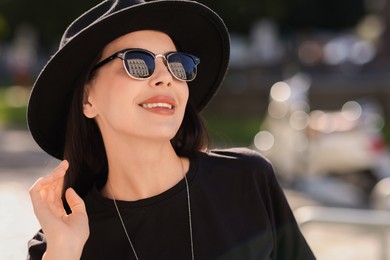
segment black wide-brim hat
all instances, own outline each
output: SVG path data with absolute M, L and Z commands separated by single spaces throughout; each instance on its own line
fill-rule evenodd
M 105 1 L 86 12 L 73 22 L 67 29 L 62 38 L 59 49 L 48 62 L 38 77 L 33 87 L 28 106 L 27 119 L 29 129 L 34 139 L 41 148 L 49 154 L 59 159 L 63 159 L 63 153 L 65 137 L 66 120 L 72 93 L 77 86 L 80 76 L 85 75 L 98 55 L 108 43 L 121 36 L 130 32 L 141 30 L 155 30 L 164 32 L 170 36 L 180 51 L 190 53 L 200 58 L 201 62 L 198 66 L 198 71 L 196 79 L 189 83 L 189 101 L 197 111 L 201 111 L 215 94 L 225 76 L 229 60 L 230 46 L 229 35 L 225 25 L 220 17 L 213 11 L 207 7 L 194 1 L 172 0 L 165 0 L 144 2 L 143 0 L 119 0 L 115 1 Z

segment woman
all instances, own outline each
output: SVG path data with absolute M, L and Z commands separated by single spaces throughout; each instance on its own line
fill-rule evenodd
M 148 2 L 124 0 L 104 2 L 81 16 L 65 32 L 59 50 L 48 63 L 34 85 L 28 108 L 28 121 L 31 133 L 42 149 L 63 162 L 48 176 L 40 179 L 29 189 L 34 209 L 42 228 L 29 243 L 29 259 L 169 259 L 315 259 L 301 234 L 269 163 L 257 154 L 246 149 L 234 149 L 219 151 L 208 151 L 205 141 L 205 132 L 198 114 L 214 94 L 226 73 L 229 54 L 229 35 L 221 19 L 207 7 L 192 1 L 156 1 Z

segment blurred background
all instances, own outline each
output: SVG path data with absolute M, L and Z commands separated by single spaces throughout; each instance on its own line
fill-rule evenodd
M 318 259 L 390 259 L 389 229 L 390 225 L 390 157 L 388 151 L 390 136 L 389 122 L 390 118 L 390 72 L 390 0 L 200 0 L 221 15 L 231 33 L 231 60 L 229 72 L 218 95 L 202 114 L 209 128 L 213 147 L 247 146 L 259 152 L 272 162 L 304 234 Z M 28 133 L 25 118 L 27 100 L 34 80 L 48 59 L 57 49 L 58 43 L 66 26 L 83 12 L 101 1 L 56 1 L 0 0 L 0 234 L 0 259 L 25 259 L 27 242 L 39 228 L 29 201 L 27 190 L 39 176 L 46 175 L 58 162 L 43 153 L 36 145 Z

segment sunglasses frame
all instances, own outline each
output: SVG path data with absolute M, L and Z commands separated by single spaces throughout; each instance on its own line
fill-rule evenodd
M 136 77 L 130 74 L 125 64 L 125 57 L 128 52 L 140 52 L 145 53 L 151 56 L 155 60 L 160 57 L 164 59 L 164 63 L 173 77 L 178 80 L 188 82 L 192 81 L 196 78 L 197 72 L 197 66 L 200 62 L 199 58 L 191 54 L 180 52 L 168 52 L 164 54 L 155 54 L 152 52 L 144 49 L 138 48 L 128 48 L 130 49 L 125 49 L 117 52 L 105 59 L 97 63 L 91 70 L 91 74 L 96 70 L 116 58 L 120 58 L 127 74 L 132 78 L 138 80 L 147 80 L 154 74 L 155 66 L 153 72 L 149 77 L 141 78 Z M 190 57 L 194 61 L 195 73 L 194 77 L 189 80 L 181 79 L 174 74 L 172 70 L 168 61 L 169 57 L 173 55 L 178 55 L 176 54 L 181 54 Z

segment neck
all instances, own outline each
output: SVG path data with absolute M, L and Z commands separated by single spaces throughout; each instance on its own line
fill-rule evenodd
M 105 143 L 109 168 L 107 182 L 102 191 L 102 195 L 111 198 L 113 194 L 116 199 L 131 201 L 150 197 L 159 194 L 175 185 L 183 178 L 189 167 L 189 162 L 187 159 L 179 158 L 176 154 L 170 142 L 158 142 L 146 140 L 140 140 L 128 142 L 118 142 Z M 109 184 L 112 188 L 112 195 L 109 189 Z
M 191 258 L 193 260 L 195 259 L 194 252 L 193 231 L 192 223 L 191 202 L 190 193 L 188 181 L 185 175 L 184 174 L 185 185 L 186 183 L 187 204 L 188 214 L 189 224 L 190 238 Z M 110 194 L 112 199 L 119 218 L 121 222 L 124 231 L 128 240 L 130 246 L 133 252 L 136 259 L 139 260 L 138 255 L 136 250 L 131 240 L 130 236 L 128 232 L 121 214 L 117 205 L 115 196 L 113 192 L 113 189 L 109 181 L 107 187 L 108 191 Z M 180 161 L 181 163 L 182 169 L 184 169 L 182 161 Z

